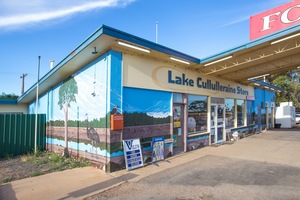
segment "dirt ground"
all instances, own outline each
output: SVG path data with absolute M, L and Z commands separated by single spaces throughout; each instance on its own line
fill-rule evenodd
M 26 155 L 14 157 L 12 158 L 0 159 L 0 184 L 22 179 L 41 175 L 57 171 L 78 167 L 90 165 L 90 163 L 82 161 L 78 161 L 74 159 L 70 158 L 64 158 L 56 154 L 52 153 L 48 153 L 44 152 L 40 156 L 36 157 L 32 155 Z
M 19 156 L 19 157 L 7 159 L 1 159 L 0 162 L 0 184 L 3 183 L 12 181 L 22 179 L 36 175 L 39 173 L 47 173 L 51 172 L 51 164 L 48 164 L 50 163 L 40 165 L 30 162 L 24 162 L 21 160 L 21 156 Z

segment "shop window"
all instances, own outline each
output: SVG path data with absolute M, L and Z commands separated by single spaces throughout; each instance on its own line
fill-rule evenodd
M 266 107 L 264 107 L 265 103 L 263 102 L 261 102 L 262 107 L 261 108 L 261 123 L 262 125 L 266 125 Z
M 246 110 L 247 116 L 247 125 L 251 125 L 255 124 L 255 118 L 254 120 L 255 115 L 254 108 L 253 110 L 254 105 L 254 101 L 247 101 L 247 112 Z
M 207 132 L 207 105 L 208 97 L 206 96 L 188 95 L 188 134 L 190 134 L 202 132 Z
M 225 120 L 226 128 L 230 128 L 234 127 L 234 113 L 235 115 L 234 110 L 235 112 L 234 105 L 234 99 L 225 99 L 226 113 L 226 117 L 225 115 L 226 119 Z
M 245 101 L 243 100 L 237 100 L 237 126 L 242 126 L 246 125 L 244 123 L 244 119 L 245 105 Z
M 272 107 L 268 107 L 268 122 L 270 126 L 272 123 Z

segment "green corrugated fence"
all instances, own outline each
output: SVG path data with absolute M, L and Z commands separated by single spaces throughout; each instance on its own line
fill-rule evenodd
M 36 118 L 35 114 L 0 114 L 0 157 L 22 155 L 34 151 L 35 131 L 35 118 Z M 46 114 L 38 114 L 38 118 L 37 123 L 38 121 L 37 132 L 37 150 L 45 150 L 46 146 Z

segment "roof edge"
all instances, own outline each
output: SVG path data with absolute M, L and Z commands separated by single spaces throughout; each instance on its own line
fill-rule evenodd
M 18 104 L 18 100 L 16 99 L 0 99 L 0 104 L 6 104 L 7 105 L 8 104 L 13 105 L 17 105 Z
M 115 38 L 139 45 L 144 46 L 151 49 L 183 59 L 198 64 L 200 63 L 200 59 L 197 58 L 180 52 L 172 49 L 150 41 L 128 33 L 119 30 L 108 26 L 107 25 L 103 25 L 99 28 L 86 39 L 62 60 L 57 64 L 38 81 L 39 84 L 43 83 L 44 81 L 56 72 L 64 65 L 70 60 L 77 55 L 85 48 L 96 39 L 102 35 L 104 34 Z M 26 96 L 27 95 L 35 90 L 37 86 L 37 82 L 36 82 L 23 94 L 18 98 L 18 102 L 21 102 Z

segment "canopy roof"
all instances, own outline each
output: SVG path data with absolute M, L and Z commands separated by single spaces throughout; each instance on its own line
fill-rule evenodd
M 251 78 L 268 74 L 272 74 L 286 71 L 297 68 L 300 64 L 300 25 L 299 25 L 286 29 L 237 47 L 204 59 L 202 59 L 200 65 L 197 66 L 197 69 L 206 74 L 219 77 L 223 79 L 235 81 L 244 84 L 248 84 L 252 82 Z

